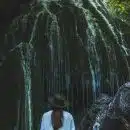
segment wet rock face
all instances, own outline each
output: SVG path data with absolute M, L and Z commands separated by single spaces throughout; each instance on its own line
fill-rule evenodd
M 125 116 L 123 117 L 128 116 L 126 117 L 130 118 L 130 99 L 129 101 L 130 95 L 130 82 L 126 83 L 120 87 L 113 99 L 109 108 L 108 115 L 110 118 L 119 118 L 121 116 Z
M 20 16 L 13 20 L 13 21 L 3 38 L 3 45 L 4 51 L 0 55 L 0 59 L 5 65 L 0 66 L 4 68 L 2 71 L 7 74 L 2 77 L 8 77 L 9 81 L 12 76 L 13 79 L 9 86 L 3 81 L 6 85 L 7 88 L 13 86 L 20 87 L 23 92 L 19 91 L 23 98 L 20 99 L 21 103 L 19 114 L 20 114 L 20 123 L 19 130 L 32 130 L 32 123 L 34 129 L 39 129 L 39 123 L 43 112 L 48 110 L 47 99 L 52 93 L 59 92 L 63 92 L 69 101 L 71 105 L 68 109 L 74 116 L 77 124 L 79 125 L 79 122 L 85 114 L 89 104 L 102 92 L 106 92 L 114 95 L 118 85 L 127 80 L 126 75 L 129 71 L 129 65 L 124 52 L 120 45 L 125 45 L 119 32 L 118 26 L 115 26 L 114 21 L 108 14 L 107 10 L 103 5 L 103 3 L 96 3 L 88 0 L 86 6 L 84 3 L 85 8 L 77 6 L 73 3 L 65 3 L 52 1 L 48 3 L 47 2 L 39 3 L 34 6 L 27 7 L 27 10 L 23 11 Z M 12 69 L 8 68 L 9 63 L 4 60 L 5 59 L 11 63 Z M 10 77 L 6 71 L 14 74 Z M 19 94 L 14 97 L 18 100 L 19 98 Z M 24 117 L 23 112 L 26 112 L 27 117 Z M 96 115 L 89 115 L 89 119 Z M 16 62 L 10 62 L 15 59 L 16 58 Z M 18 101 L 12 100 L 16 103 Z M 99 105 L 101 100 L 98 101 Z M 12 72 L 13 69 L 15 73 Z M 30 104 L 30 99 L 32 103 Z
M 80 124 L 79 130 L 85 130 L 89 128 L 89 129 L 93 129 L 92 128 L 95 122 L 97 122 L 101 125 L 100 126 L 101 129 L 104 124 L 104 120 L 105 122 L 107 118 L 112 119 L 110 120 L 119 119 L 120 121 L 121 117 L 123 120 L 123 118 L 129 122 L 130 118 L 130 100 L 129 102 L 130 94 L 130 82 L 128 82 L 121 86 L 116 93 L 115 96 L 111 97 L 105 94 L 101 94 L 96 101 L 92 105 L 88 111 L 89 112 L 85 115 Z
M 87 57 L 87 53 L 85 51 L 82 46 L 82 43 L 86 40 L 87 34 L 86 35 L 87 25 L 87 20 L 85 19 L 85 15 L 82 9 L 79 8 L 74 5 L 75 4 L 70 2 L 62 3 L 62 1 L 58 3 L 56 2 L 50 2 L 49 7 L 48 5 L 49 10 L 57 16 L 57 21 L 59 26 L 62 39 L 67 40 L 67 44 L 65 46 L 67 50 L 68 47 L 68 52 L 69 50 L 71 56 L 70 57 L 70 61 L 73 61 L 69 64 L 71 64 L 72 68 L 70 68 L 72 72 L 74 72 L 78 71 L 81 72 L 86 71 L 88 70 L 85 70 L 88 65 L 88 63 L 87 59 L 85 60 L 84 60 L 85 58 L 83 57 Z M 77 56 L 76 53 L 78 51 L 80 52 Z M 77 60 L 79 60 L 79 63 L 77 63 Z
M 78 130 L 85 130 L 90 129 L 90 130 L 92 129 L 95 122 L 96 121 L 100 122 L 104 119 L 106 115 L 106 111 L 110 102 L 111 102 L 113 98 L 109 96 L 106 94 L 100 94 L 100 95 L 97 99 L 92 105 L 89 109 L 87 113 L 81 121 L 79 126 Z

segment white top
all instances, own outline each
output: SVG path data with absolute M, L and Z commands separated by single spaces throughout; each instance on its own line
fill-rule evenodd
M 65 111 L 63 111 L 63 126 L 57 130 L 75 130 L 75 126 L 74 122 L 73 117 L 69 112 Z M 49 111 L 43 114 L 41 122 L 41 126 L 40 130 L 53 130 L 52 124 L 51 121 L 51 117 L 52 111 L 53 110 Z

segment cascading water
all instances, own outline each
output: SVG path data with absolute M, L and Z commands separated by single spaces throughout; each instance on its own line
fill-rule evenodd
M 20 46 L 21 58 L 21 63 L 24 74 L 25 91 L 25 112 L 24 110 L 25 114 L 24 112 L 25 116 L 25 126 L 23 128 L 27 130 L 32 130 L 33 126 L 32 125 L 32 110 L 31 93 L 32 89 L 31 91 L 31 68 L 32 52 L 32 47 L 30 43 L 22 43 L 23 46 Z
M 40 121 L 42 114 L 48 109 L 47 102 L 47 98 L 54 93 L 59 92 L 64 93 L 70 102 L 70 107 L 66 108 L 74 115 L 77 126 L 85 113 L 90 103 L 96 99 L 99 93 L 106 92 L 113 95 L 119 86 L 127 80 L 129 79 L 129 65 L 127 60 L 127 56 L 130 52 L 123 38 L 119 25 L 115 24 L 114 19 L 110 15 L 105 5 L 101 0 L 65 1 L 64 0 L 58 1 L 51 1 L 40 1 L 34 6 L 29 7 L 29 9 L 14 20 L 5 36 L 5 43 L 11 52 L 18 48 L 20 48 L 17 51 L 21 60 L 21 65 L 23 70 L 24 76 L 25 98 L 25 102 L 21 104 L 25 106 L 20 112 L 21 115 L 24 110 L 25 115 L 24 119 L 20 119 L 20 123 L 25 127 L 20 127 L 19 130 L 34 130 L 39 129 Z

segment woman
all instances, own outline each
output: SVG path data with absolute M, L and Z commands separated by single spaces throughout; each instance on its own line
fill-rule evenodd
M 49 99 L 49 104 L 50 104 L 52 108 L 53 109 L 43 114 L 42 120 L 41 122 L 41 126 L 40 130 L 75 130 L 75 126 L 74 122 L 73 117 L 69 112 L 65 111 L 64 110 L 64 109 L 67 105 L 67 103 L 64 98 L 64 97 L 59 94 L 58 94 L 54 95 L 54 97 L 50 98 Z

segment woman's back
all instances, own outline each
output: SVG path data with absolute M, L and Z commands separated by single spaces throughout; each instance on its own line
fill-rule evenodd
M 74 121 L 72 116 L 69 112 L 65 111 L 63 111 L 63 121 L 62 119 L 63 123 L 62 127 L 57 130 L 75 130 L 75 128 Z M 41 129 L 39 130 L 53 130 L 54 128 L 53 129 L 52 118 L 52 112 L 54 111 L 51 110 L 43 114 L 42 120 L 41 123 Z

